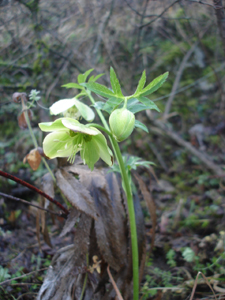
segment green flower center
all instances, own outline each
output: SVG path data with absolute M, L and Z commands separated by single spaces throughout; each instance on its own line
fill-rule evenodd
M 78 133 L 71 130 L 69 130 L 69 134 L 71 137 L 75 137 Z
M 78 151 L 81 151 L 84 145 L 84 143 L 87 143 L 91 141 L 93 136 L 85 134 L 79 132 L 75 132 L 71 130 L 69 130 L 69 133 L 70 137 L 74 138 L 72 147 L 71 154 L 68 158 L 68 161 L 71 163 L 73 163 L 75 159 L 75 156 Z
M 84 133 L 83 138 L 85 142 L 90 142 L 92 140 L 92 136 L 91 135 L 87 135 L 85 134 Z
M 78 109 L 74 106 L 70 108 L 63 112 L 64 117 L 74 118 L 75 119 L 79 119 L 79 118 L 81 115 Z

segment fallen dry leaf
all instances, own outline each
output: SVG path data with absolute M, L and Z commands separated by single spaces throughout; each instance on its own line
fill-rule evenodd
M 60 237 L 66 236 L 65 235 L 69 232 L 70 232 L 78 220 L 79 216 L 80 218 L 80 213 L 77 209 L 73 208 L 70 211 L 70 212 L 64 225 L 62 232 L 60 233 Z
M 21 111 L 23 112 L 18 116 L 18 124 L 20 128 L 24 130 L 25 129 L 28 127 L 27 124 L 25 117 L 25 111 Z M 32 120 L 33 114 L 31 110 L 29 110 L 31 109 L 27 110 L 27 113 L 30 120 Z
M 23 162 L 24 163 L 28 162 L 33 171 L 36 171 L 38 168 L 41 162 L 41 158 L 42 159 L 40 154 L 38 150 L 37 149 L 33 149 L 24 157 Z
M 63 169 L 59 169 L 56 173 L 57 184 L 62 192 L 66 197 L 69 202 L 76 208 L 80 211 L 85 213 L 95 219 L 99 218 L 98 217 L 95 207 L 94 202 L 89 192 L 74 176 Z
M 68 167 L 69 170 L 76 174 L 79 174 L 80 180 L 84 187 L 89 190 L 94 202 L 95 208 L 99 216 L 95 223 L 95 228 L 98 246 L 105 261 L 113 268 L 118 271 L 121 267 L 127 263 L 127 246 L 126 230 L 125 226 L 126 218 L 119 187 L 115 174 L 111 173 L 107 174 L 107 171 L 101 171 L 97 170 L 85 172 L 80 166 L 77 168 Z

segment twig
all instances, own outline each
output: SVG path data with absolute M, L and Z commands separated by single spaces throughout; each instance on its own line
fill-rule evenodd
M 46 98 L 48 101 L 51 92 L 57 84 L 62 74 L 64 73 L 68 66 L 70 62 L 69 60 L 69 56 L 68 55 L 68 60 L 66 60 L 62 67 L 61 66 L 57 76 L 53 82 L 48 89 L 46 93 Z
M 198 43 L 198 41 L 196 41 L 189 50 L 183 58 L 183 59 L 176 74 L 176 76 L 175 80 L 173 84 L 172 90 L 170 94 L 170 96 L 166 104 L 165 110 L 164 113 L 164 119 L 169 114 L 173 99 L 174 99 L 175 93 L 179 85 L 181 78 L 182 75 L 187 62 L 190 57 L 194 51 Z
M 178 87 L 186 64 L 188 60 L 194 51 L 199 42 L 200 41 L 196 41 L 189 50 L 184 57 L 181 63 L 177 73 L 176 76 L 172 89 L 170 96 L 166 104 L 165 111 L 163 116 L 164 120 L 167 116 L 169 114 L 173 99 L 174 99 L 175 94 Z M 209 25 L 207 25 L 206 28 L 199 37 L 199 39 L 201 39 L 209 28 Z
M 198 272 L 197 276 L 196 277 L 194 286 L 192 292 L 190 299 L 191 300 L 193 299 L 196 288 L 198 281 L 199 274 L 200 276 L 201 274 L 204 279 L 206 283 L 209 287 L 213 293 L 215 298 L 215 300 L 217 300 L 217 298 L 213 289 L 211 285 L 208 280 L 202 272 Z
M 158 16 L 151 21 L 142 25 L 140 25 L 140 29 L 141 28 L 148 26 L 158 19 L 159 18 L 170 8 L 175 4 L 179 2 L 181 0 L 177 0 L 175 1 L 166 8 L 164 9 L 162 13 L 158 15 Z
M 155 126 L 161 129 L 171 138 L 175 141 L 181 146 L 185 148 L 192 154 L 198 158 L 207 168 L 211 169 L 214 173 L 218 175 L 225 176 L 225 172 L 217 165 L 214 163 L 208 155 L 204 154 L 198 150 L 193 147 L 190 143 L 184 140 L 177 134 L 171 130 L 167 128 L 166 124 L 162 122 L 159 120 L 153 120 L 148 114 L 149 119 L 152 121 Z
M 217 19 L 217 22 L 220 34 L 222 40 L 223 46 L 224 56 L 225 54 L 225 13 L 222 4 L 222 0 L 213 0 L 215 11 Z
M 125 1 L 132 11 L 139 16 L 145 18 L 150 18 L 155 17 L 159 18 L 160 16 L 161 15 L 154 14 L 148 15 L 144 15 L 131 6 L 131 4 L 127 1 L 129 0 L 125 0 Z M 197 19 L 196 19 L 189 17 L 172 18 L 170 18 L 172 17 L 161 17 L 162 19 L 177 20 L 199 20 Z M 203 2 L 200 4 L 207 4 L 209 3 L 203 3 Z M 209 4 L 210 6 L 214 6 L 210 4 Z
M 193 2 L 206 5 L 213 7 L 215 7 L 213 5 L 199 0 L 188 0 L 189 2 Z
M 0 176 L 2 176 L 6 178 L 10 179 L 21 184 L 38 193 L 44 197 L 48 199 L 48 200 L 56 205 L 68 215 L 69 213 L 70 212 L 57 201 L 55 200 L 51 197 L 39 189 L 32 185 L 20 179 L 19 178 L 7 173 L 0 170 Z
M 218 72 L 224 69 L 225 63 L 222 63 L 219 67 L 210 72 L 204 76 L 198 79 L 192 83 L 181 88 L 177 89 L 178 90 L 174 93 L 176 94 L 180 93 L 192 87 L 197 85 L 207 78 L 210 77 L 216 73 L 214 72 Z M 162 100 L 168 98 L 171 94 L 171 93 L 164 96 L 159 97 L 153 100 L 156 101 Z
M 67 215 L 66 215 L 61 212 L 62 213 L 57 213 L 53 211 L 47 209 L 34 204 L 29 202 L 29 201 L 9 195 L 5 194 L 1 192 L 0 191 L 0 195 L 6 198 L 8 198 L 12 200 L 18 201 L 28 205 L 31 206 L 38 208 L 38 209 L 46 211 L 50 213 L 58 216 L 67 219 Z
M 168 172 L 168 167 L 161 155 L 160 152 L 151 141 L 150 143 L 149 141 L 148 145 L 156 157 L 162 167 L 167 174 Z
M 133 71 L 132 78 L 131 82 L 134 82 L 134 78 L 136 73 L 138 63 L 138 59 L 140 50 L 141 40 L 142 32 L 142 28 L 143 27 L 139 26 L 134 47 L 134 51 L 133 56 L 134 57 L 133 62 Z M 142 25 L 144 21 L 144 15 L 146 11 L 149 1 L 150 0 L 146 0 L 145 4 L 143 8 L 143 14 L 142 12 L 141 17 L 140 24 Z
M 6 280 L 0 283 L 0 286 L 12 281 L 13 280 L 15 280 L 23 278 L 28 276 L 34 273 L 40 272 L 48 269 L 49 268 L 45 268 L 37 270 L 36 270 L 26 274 L 16 277 Z
M 113 11 L 114 5 L 115 0 L 112 0 L 111 3 L 110 11 L 106 12 L 105 16 L 103 16 L 102 23 L 99 27 L 99 31 L 95 47 L 94 48 L 93 53 L 95 57 L 94 58 L 94 62 L 96 59 L 97 55 L 100 44 L 103 39 L 103 34 L 108 24 Z
M 107 271 L 110 278 L 112 284 L 115 290 L 118 300 L 123 300 L 122 296 L 113 278 L 110 271 L 109 266 L 108 264 L 107 269 Z
M 38 295 L 38 293 L 32 292 L 27 292 L 19 296 L 16 300 L 18 300 L 25 296 L 26 295 Z

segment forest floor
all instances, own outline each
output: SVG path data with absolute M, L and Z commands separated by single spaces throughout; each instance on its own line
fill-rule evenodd
M 185 299 L 191 294 L 192 290 L 196 288 L 194 299 L 210 299 L 214 297 L 212 290 L 217 294 L 219 300 L 225 298 L 225 253 L 224 249 L 225 237 L 224 225 L 225 221 L 224 213 L 225 207 L 224 188 L 220 177 L 206 173 L 205 176 L 194 176 L 196 165 L 189 165 L 179 174 L 173 170 L 169 173 L 157 174 L 158 178 L 154 175 L 149 177 L 143 170 L 139 172 L 146 183 L 153 197 L 156 207 L 157 223 L 154 234 L 153 225 L 149 213 L 143 200 L 141 202 L 145 219 L 147 250 L 146 266 L 141 286 L 140 299 Z M 1 299 L 34 299 L 43 281 L 46 270 L 57 250 L 73 242 L 74 234 L 73 230 L 63 238 L 58 237 L 63 227 L 64 219 L 60 217 L 48 218 L 47 225 L 49 233 L 50 243 L 46 244 L 37 224 L 37 211 L 33 209 L 28 209 L 26 205 L 1 198 L 1 208 L 0 257 L 1 266 L 0 273 L 0 291 Z M 11 195 L 20 194 L 20 198 L 35 198 L 35 195 L 14 184 L 11 189 Z M 198 281 L 195 281 L 198 272 L 202 272 L 204 278 L 200 275 Z M 182 176 L 186 176 L 186 182 L 178 180 Z M 151 244 L 155 235 L 153 249 Z M 187 173 L 192 174 L 188 179 Z M 25 171 L 26 176 L 30 171 Z

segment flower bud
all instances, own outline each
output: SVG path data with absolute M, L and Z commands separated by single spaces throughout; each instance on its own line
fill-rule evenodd
M 109 122 L 111 130 L 118 142 L 120 142 L 126 139 L 132 132 L 134 128 L 135 121 L 135 117 L 134 114 L 125 108 L 121 108 L 123 109 L 117 109 L 114 111 L 112 113 L 109 118 Z

